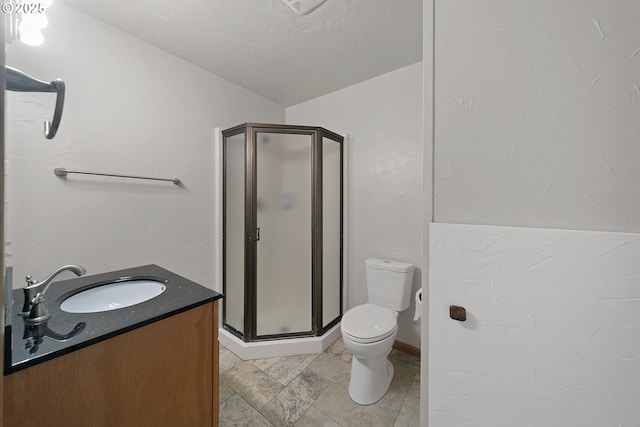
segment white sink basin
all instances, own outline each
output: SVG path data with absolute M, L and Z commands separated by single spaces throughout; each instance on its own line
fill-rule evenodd
M 132 280 L 109 283 L 97 286 L 78 293 L 66 299 L 61 303 L 60 307 L 63 311 L 71 313 L 91 313 L 109 311 L 127 307 L 144 302 L 156 297 L 164 292 L 166 288 L 165 284 L 159 281 L 146 279 L 134 279 Z

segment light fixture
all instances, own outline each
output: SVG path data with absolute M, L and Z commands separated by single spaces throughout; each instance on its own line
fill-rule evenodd
M 48 22 L 46 15 L 43 12 L 39 13 L 21 13 L 18 29 L 19 38 L 21 42 L 30 46 L 36 46 L 41 45 L 44 41 L 44 36 L 40 30 L 46 26 Z
M 10 0 L 2 4 L 2 10 L 8 16 L 7 35 L 7 41 L 18 40 L 27 45 L 34 46 L 41 45 L 44 41 L 44 37 L 41 30 L 47 26 L 48 20 L 45 14 L 46 9 L 51 5 L 52 0 L 43 0 L 37 3 L 23 3 L 19 0 Z
M 19 38 L 21 42 L 27 45 L 32 46 L 37 46 L 41 45 L 44 41 L 44 36 L 40 30 L 31 28 L 25 27 L 21 25 L 19 28 Z
M 299 15 L 304 15 L 308 14 L 312 12 L 328 0 L 283 0 L 283 2 L 289 6 L 293 11 Z

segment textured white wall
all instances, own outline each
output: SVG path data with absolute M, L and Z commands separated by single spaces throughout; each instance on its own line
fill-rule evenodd
M 422 129 L 422 64 L 418 63 L 286 109 L 287 124 L 317 125 L 342 134 L 349 134 L 349 203 L 348 232 L 349 246 L 347 276 L 348 308 L 367 301 L 364 261 L 368 256 L 412 262 L 417 268 L 413 285 L 413 293 L 421 287 L 422 249 L 422 160 L 423 152 Z M 420 323 L 413 321 L 414 308 L 413 301 L 411 307 L 399 316 L 398 340 L 420 347 Z
M 640 119 L 640 2 L 619 0 L 504 1 L 486 0 L 451 0 L 436 2 L 435 86 L 435 221 L 598 230 L 640 231 Z
M 14 286 L 20 286 L 25 273 L 40 278 L 66 262 L 84 265 L 90 274 L 148 263 L 156 263 L 210 287 L 214 287 L 213 256 L 213 144 L 215 127 L 225 128 L 247 121 L 284 122 L 284 108 L 56 2 L 48 11 L 49 24 L 45 31 L 45 45 L 35 48 L 15 43 L 8 47 L 7 63 L 41 79 L 63 78 L 67 84 L 67 94 L 61 126 L 55 139 L 48 141 L 42 135 L 42 121 L 52 116 L 54 95 L 8 93 L 7 114 L 8 199 L 7 265 L 14 266 Z M 71 175 L 65 180 L 53 175 L 54 167 L 164 177 L 179 177 L 185 183 L 182 189 L 166 183 Z
M 430 46 L 434 36 L 434 77 L 425 60 L 424 80 L 434 82 L 435 133 L 434 146 L 434 220 L 438 222 L 507 225 L 613 231 L 640 231 L 640 145 L 636 144 L 640 131 L 640 32 L 637 21 L 640 16 L 640 2 L 618 0 L 504 1 L 424 0 L 424 58 L 431 57 Z M 431 118 L 430 94 L 425 83 L 425 130 Z M 422 384 L 431 383 L 427 376 L 443 372 L 423 369 Z M 422 399 L 422 425 L 426 425 L 427 402 Z M 436 340 L 429 339 L 430 357 L 437 351 Z M 491 406 L 503 402 L 497 398 L 488 402 L 479 397 L 479 401 Z M 448 390 L 456 396 L 468 396 L 467 390 Z M 429 139 L 426 130 L 425 165 L 427 161 Z M 425 199 L 431 195 L 426 189 L 429 182 L 425 181 Z M 430 214 L 425 201 L 425 221 Z M 431 283 L 431 290 L 437 289 L 438 283 Z M 518 304 L 529 304 L 524 297 Z M 464 352 L 474 345 L 467 343 Z M 432 412 L 443 408 L 429 408 Z
M 430 283 L 429 424 L 434 427 L 471 425 L 492 427 L 509 426 L 581 426 L 588 427 L 638 425 L 640 418 L 640 340 L 637 335 L 640 328 L 640 234 L 446 224 L 433 224 L 431 228 L 430 267 Z M 467 311 L 467 322 L 458 322 L 448 318 L 450 304 L 464 306 Z

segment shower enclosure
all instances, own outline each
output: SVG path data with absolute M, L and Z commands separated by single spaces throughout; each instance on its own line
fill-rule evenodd
M 322 335 L 340 321 L 342 313 L 343 205 L 343 137 L 320 127 L 247 123 L 223 131 L 223 294 L 223 328 L 245 342 L 316 336 Z

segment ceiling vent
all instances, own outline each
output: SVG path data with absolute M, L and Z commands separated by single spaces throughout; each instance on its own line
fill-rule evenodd
M 295 12 L 299 15 L 304 15 L 308 14 L 312 12 L 328 0 L 283 0 L 285 4 L 286 4 Z

